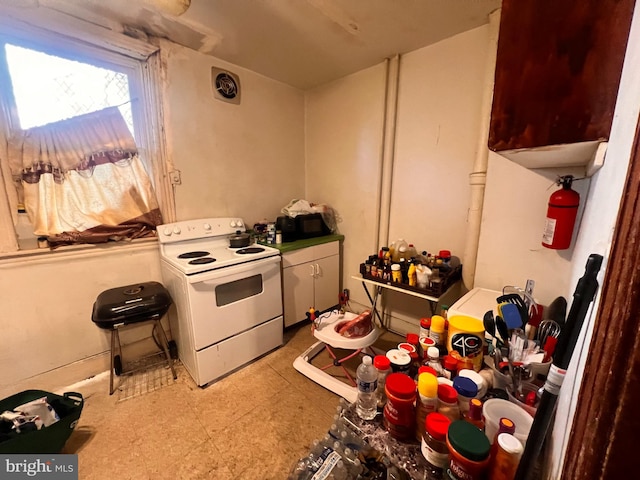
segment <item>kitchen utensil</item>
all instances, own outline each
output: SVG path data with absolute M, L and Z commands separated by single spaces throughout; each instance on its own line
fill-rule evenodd
M 497 315 L 495 318 L 496 329 L 498 334 L 501 339 L 503 344 L 509 349 L 509 339 L 508 328 L 504 320 L 501 316 Z
M 538 328 L 538 339 L 540 347 L 544 347 L 545 344 L 548 337 L 553 337 L 558 338 L 562 329 L 556 321 L 552 320 L 543 320 L 540 324 Z
M 236 231 L 236 233 L 229 236 L 229 246 L 232 248 L 239 248 L 248 247 L 251 241 L 251 237 L 249 233 L 244 233 L 240 231 Z
M 496 300 L 498 304 L 506 303 L 510 303 L 516 305 L 521 318 L 522 325 L 526 324 L 529 318 L 528 307 L 525 303 L 521 295 L 517 293 L 509 293 L 499 296 Z M 503 288 L 503 293 L 505 290 Z
M 509 330 L 522 328 L 524 323 L 523 321 L 517 305 L 510 303 L 502 303 L 498 305 L 498 310 L 500 314 L 505 321 Z
M 496 327 L 495 320 L 493 315 L 493 311 L 489 310 L 484 315 L 483 320 L 483 324 L 485 329 L 485 333 L 490 336 L 489 341 L 489 353 L 493 356 L 494 360 L 496 370 L 502 358 L 500 350 L 502 347 L 502 340 L 497 337 L 496 332 Z
M 555 412 L 555 407 L 565 373 L 569 365 L 581 329 L 588 310 L 595 296 L 598 285 L 596 278 L 602 264 L 603 256 L 596 254 L 591 254 L 586 264 L 584 275 L 579 280 L 574 293 L 572 305 L 556 349 L 552 366 L 546 381 L 540 402 L 537 409 L 525 448 L 516 472 L 515 480 L 528 480 L 533 478 L 534 464 L 539 460 L 544 443 Z
M 567 303 L 566 299 L 563 297 L 558 297 L 552 301 L 547 308 L 546 312 L 544 314 L 544 318 L 547 319 L 556 321 L 561 328 L 564 325 L 566 317 Z

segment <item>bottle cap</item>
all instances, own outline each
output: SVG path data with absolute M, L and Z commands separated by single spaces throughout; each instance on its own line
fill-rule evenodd
M 438 384 L 438 398 L 442 401 L 449 404 L 457 402 L 458 393 L 453 387 L 445 384 Z
M 429 347 L 427 350 L 427 354 L 430 360 L 433 359 L 438 359 L 439 357 L 439 350 L 437 347 L 433 346 L 434 347 Z
M 512 434 L 515 433 L 515 425 L 511 419 L 505 417 L 501 417 L 499 421 L 498 426 L 498 435 L 501 433 L 508 433 Z
M 449 355 L 447 355 L 443 357 L 443 365 L 445 369 L 449 370 L 456 371 L 458 362 L 455 358 Z
M 367 366 L 372 365 L 372 358 L 368 355 L 364 355 L 362 359 L 362 364 L 367 365 Z
M 425 397 L 432 398 L 437 398 L 438 394 L 438 384 L 437 377 L 430 373 L 420 373 L 418 377 L 418 390 L 419 394 Z
M 407 375 L 402 373 L 391 373 L 386 380 L 385 387 L 390 395 L 403 399 L 410 399 L 415 398 L 415 391 L 416 387 L 413 379 Z
M 453 386 L 459 395 L 469 398 L 476 396 L 478 392 L 478 388 L 475 382 L 467 377 L 457 376 L 453 381 Z
M 420 325 L 422 328 L 429 329 L 431 324 L 431 318 L 429 317 L 425 317 L 420 319 Z
M 491 446 L 488 439 L 482 430 L 470 423 L 463 420 L 458 420 L 451 423 L 448 430 L 447 439 L 448 444 L 459 454 L 469 460 L 476 462 L 481 462 L 489 457 Z
M 419 341 L 419 337 L 418 334 L 414 333 L 407 333 L 406 335 L 406 339 L 407 343 L 414 344 L 412 345 L 417 345 Z
M 392 270 L 395 271 L 399 271 L 400 269 L 400 265 L 398 264 L 392 264 L 391 267 Z
M 506 433 L 502 433 L 498 435 L 498 443 L 501 448 L 506 452 L 510 454 L 518 457 L 522 454 L 524 449 L 522 444 L 516 437 L 511 434 Z
M 449 418 L 442 414 L 437 412 L 432 412 L 427 415 L 425 421 L 425 430 L 435 439 L 439 441 L 444 441 L 446 437 L 451 421 Z
M 424 365 L 426 366 L 423 366 L 419 367 L 418 371 L 418 375 L 422 374 L 423 373 L 429 373 L 435 376 L 436 377 L 438 376 L 437 372 L 434 368 Z
M 442 316 L 438 315 L 435 315 L 431 317 L 431 330 L 435 331 L 436 332 L 444 332 L 445 320 Z
M 390 367 L 390 360 L 384 355 L 376 355 L 374 358 L 373 363 L 374 367 L 379 370 L 388 370 Z

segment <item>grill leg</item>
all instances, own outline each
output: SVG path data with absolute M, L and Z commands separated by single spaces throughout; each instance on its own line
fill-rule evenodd
M 173 363 L 173 359 L 172 359 L 169 351 L 168 340 L 165 333 L 160 321 L 162 319 L 158 319 L 154 321 L 154 328 L 157 332 L 158 336 L 160 337 L 160 341 L 161 345 L 166 357 L 174 379 L 177 379 L 177 375 Z

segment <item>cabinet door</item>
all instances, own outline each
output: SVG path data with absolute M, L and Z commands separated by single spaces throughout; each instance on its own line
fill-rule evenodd
M 575 1 L 503 0 L 496 64 L 494 94 L 488 145 L 491 150 L 499 151 L 592 141 L 606 140 L 609 136 L 635 0 L 591 0 Z
M 314 288 L 315 262 L 310 262 L 288 267 L 283 269 L 284 326 L 287 327 L 305 319 L 308 311 L 310 307 L 319 308 L 314 305 Z
M 315 265 L 316 274 L 315 281 L 315 308 L 319 310 L 324 310 L 339 304 L 339 256 L 335 255 L 316 260 Z

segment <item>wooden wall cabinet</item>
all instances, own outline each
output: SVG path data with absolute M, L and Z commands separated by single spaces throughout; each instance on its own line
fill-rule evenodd
M 555 167 L 587 164 L 600 142 L 607 141 L 609 137 L 635 0 L 586 0 L 578 1 L 524 0 L 503 0 L 496 63 L 494 93 L 488 144 L 489 148 L 529 168 Z
M 288 252 L 282 254 L 282 266 L 284 317 L 284 326 L 287 327 L 306 319 L 306 314 L 311 306 L 318 310 L 325 310 L 338 304 L 340 284 L 339 278 L 340 270 L 340 252 L 339 241 L 335 241 Z

